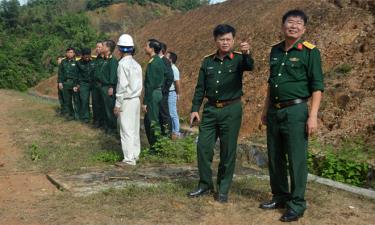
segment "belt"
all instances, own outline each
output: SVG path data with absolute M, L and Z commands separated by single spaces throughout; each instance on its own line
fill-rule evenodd
M 175 90 L 176 89 L 172 90 L 169 90 L 169 92 L 174 92 Z
M 307 98 L 300 98 L 296 99 L 288 101 L 276 103 L 273 103 L 273 105 L 276 109 L 280 109 L 290 106 L 302 103 L 307 102 Z
M 231 104 L 241 101 L 241 100 L 240 96 L 239 98 L 228 100 L 224 100 L 210 101 L 210 100 L 208 101 L 210 105 L 215 106 L 217 108 L 222 108 Z

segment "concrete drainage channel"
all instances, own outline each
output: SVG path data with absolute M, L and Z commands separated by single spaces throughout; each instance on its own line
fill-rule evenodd
M 158 168 L 143 168 L 134 172 L 125 172 L 114 168 L 107 171 L 94 171 L 78 175 L 66 176 L 54 174 L 48 174 L 47 179 L 59 189 L 69 191 L 78 196 L 83 196 L 99 192 L 111 188 L 123 188 L 130 185 L 150 186 L 157 185 L 159 181 L 165 179 L 171 180 L 187 175 L 191 178 L 198 179 L 197 168 L 187 167 L 167 166 Z M 260 179 L 265 179 L 269 180 L 269 175 L 260 174 L 261 168 L 267 167 L 266 145 L 247 142 L 238 145 L 238 152 L 237 161 L 244 162 L 249 165 L 251 169 L 240 168 L 241 174 L 236 174 L 235 179 L 241 179 L 245 177 L 256 177 Z M 371 199 L 375 199 L 375 191 L 373 190 L 357 187 L 338 182 L 311 174 L 310 173 L 307 180 L 314 182 L 363 196 Z M 48 96 L 41 96 L 36 91 L 30 90 L 27 94 L 52 102 L 57 102 L 57 100 Z M 192 131 L 187 129 L 183 133 L 188 136 Z M 220 145 L 217 142 L 216 149 L 217 151 Z M 247 170 L 250 174 L 244 174 Z

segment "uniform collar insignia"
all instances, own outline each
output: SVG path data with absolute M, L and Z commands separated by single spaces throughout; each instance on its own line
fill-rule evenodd
M 297 45 L 297 49 L 300 50 L 304 49 L 303 48 L 303 44 L 302 43 L 298 43 Z

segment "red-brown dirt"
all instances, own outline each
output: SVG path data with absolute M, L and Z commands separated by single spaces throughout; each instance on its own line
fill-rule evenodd
M 177 13 L 149 23 L 132 34 L 135 36 L 138 48 L 137 60 L 145 67 L 147 60 L 142 49 L 145 42 L 148 38 L 157 38 L 168 44 L 169 50 L 177 52 L 179 59 L 177 65 L 181 71 L 182 83 L 182 95 L 178 105 L 181 116 L 187 116 L 190 110 L 192 97 L 200 64 L 203 57 L 215 50 L 212 35 L 213 28 L 220 23 L 228 23 L 237 28 L 236 44 L 243 40 L 249 40 L 256 64 L 255 71 L 245 74 L 244 85 L 244 112 L 241 138 L 264 132 L 265 127 L 261 125 L 260 118 L 267 84 L 268 70 L 268 56 L 271 46 L 281 40 L 280 25 L 282 16 L 288 9 L 299 8 L 305 10 L 310 18 L 305 39 L 317 45 L 321 52 L 325 75 L 326 90 L 320 113 L 321 127 L 318 136 L 329 142 L 335 142 L 346 137 L 364 135 L 371 144 L 375 146 L 375 99 L 374 95 L 375 85 L 375 58 L 373 50 L 375 46 L 375 33 L 374 24 L 375 0 L 359 1 L 350 0 L 344 1 L 332 0 L 328 1 L 322 0 L 313 1 L 291 0 L 287 1 L 277 0 L 264 1 L 260 0 L 231 0 L 224 3 L 200 8 L 186 13 Z M 343 66 L 348 66 L 352 69 L 346 75 L 338 74 L 332 71 Z M 41 92 L 55 85 L 50 79 L 46 83 L 36 88 Z

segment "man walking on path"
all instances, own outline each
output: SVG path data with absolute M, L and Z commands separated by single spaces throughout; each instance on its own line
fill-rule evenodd
M 114 110 L 114 114 L 118 117 L 120 128 L 121 144 L 124 157 L 123 161 L 116 164 L 117 166 L 130 165 L 135 165 L 139 157 L 141 147 L 140 142 L 140 99 L 142 88 L 142 68 L 133 58 L 135 51 L 133 38 L 127 34 L 121 35 L 117 44 L 121 57 L 117 71 L 118 81 L 116 89 L 116 101 Z

